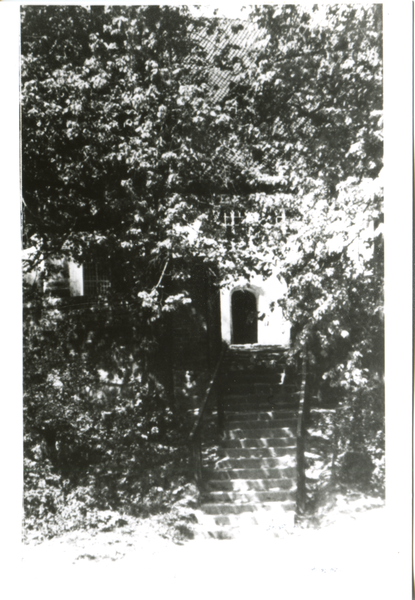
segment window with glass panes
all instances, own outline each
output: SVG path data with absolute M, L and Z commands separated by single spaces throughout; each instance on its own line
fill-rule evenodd
M 100 296 L 105 295 L 109 292 L 110 286 L 110 270 L 109 265 L 101 262 L 88 262 L 83 265 L 83 292 L 85 296 Z

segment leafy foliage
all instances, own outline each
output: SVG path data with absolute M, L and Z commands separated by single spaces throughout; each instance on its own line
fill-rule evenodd
M 45 280 L 53 264 L 47 259 L 104 260 L 112 263 L 116 278 L 105 309 L 79 305 L 71 312 L 32 296 L 27 298 L 25 320 L 25 447 L 27 459 L 28 514 L 37 517 L 58 504 L 57 496 L 85 489 L 93 507 L 142 511 L 151 490 L 159 488 L 166 494 L 174 471 L 180 484 L 186 459 L 181 436 L 187 421 L 176 404 L 168 377 L 169 319 L 172 312 L 189 301 L 185 286 L 195 267 L 212 265 L 219 281 L 255 271 L 267 276 L 277 271 L 288 287 L 282 306 L 286 317 L 293 325 L 293 342 L 287 357 L 294 365 L 307 358 L 314 376 L 315 394 L 335 408 L 335 475 L 347 485 L 354 483 L 354 463 L 371 459 L 364 482 L 381 487 L 383 446 L 382 193 L 382 6 L 329 5 L 307 9 L 297 5 L 255 7 L 250 26 L 262 31 L 268 42 L 253 48 L 249 68 L 236 69 L 227 93 L 218 100 L 212 93 L 204 36 L 222 35 L 221 22 L 192 17 L 183 6 L 27 6 L 22 8 L 22 169 L 25 244 L 35 249 L 30 268 L 43 264 Z M 235 236 L 219 225 L 224 209 L 241 215 Z M 233 72 L 231 52 L 222 51 L 215 68 Z M 50 481 L 46 496 L 41 481 Z
M 228 184 L 223 154 L 214 146 L 221 145 L 218 133 L 227 128 L 209 100 L 208 73 L 197 31 L 206 24 L 190 17 L 183 8 L 150 6 L 146 7 L 26 7 L 22 14 L 22 77 L 23 183 L 27 217 L 27 236 L 42 255 L 61 254 L 83 261 L 96 256 L 118 258 L 118 264 L 128 265 L 127 283 L 121 294 L 151 293 L 168 258 L 171 277 L 183 278 L 183 262 L 196 255 L 212 261 L 225 253 L 215 241 L 218 236 L 218 209 L 212 197 L 218 190 L 222 192 Z M 75 21 L 78 40 L 70 53 L 67 49 Z M 159 291 L 144 300 L 157 305 Z M 50 61 L 46 48 L 54 48 L 54 60 Z M 47 35 L 39 35 L 46 27 Z M 197 244 L 192 234 L 196 230 Z
M 179 491 L 189 480 L 188 459 L 186 441 L 190 424 L 186 406 L 173 408 L 169 402 L 163 386 L 154 379 L 146 379 L 135 370 L 126 340 L 121 344 L 113 334 L 114 322 L 110 318 L 105 324 L 100 310 L 97 328 L 86 308 L 68 314 L 56 307 L 36 311 L 37 297 L 30 288 L 25 299 L 24 406 L 25 437 L 25 521 L 28 528 L 41 524 L 53 535 L 92 519 L 87 514 L 109 509 L 132 515 L 141 516 L 165 510 L 181 497 Z
M 294 338 L 289 354 L 294 363 L 306 358 L 313 374 L 314 393 L 337 409 L 335 441 L 335 474 L 338 481 L 348 485 L 366 486 L 371 484 L 381 492 L 384 418 L 383 389 L 383 321 L 382 154 L 382 10 L 380 6 L 360 7 L 337 5 L 309 10 L 298 6 L 256 8 L 257 19 L 270 36 L 255 74 L 246 73 L 238 86 L 245 91 L 241 122 L 249 134 L 243 141 L 254 143 L 261 157 L 257 175 L 280 190 L 276 195 L 278 208 L 291 216 L 274 239 L 259 226 L 255 232 L 257 245 L 269 251 L 273 239 L 272 251 L 288 287 L 282 305 L 286 316 L 293 325 Z

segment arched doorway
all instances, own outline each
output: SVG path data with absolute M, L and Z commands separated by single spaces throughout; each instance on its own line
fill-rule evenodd
M 255 294 L 247 290 L 238 290 L 232 293 L 232 344 L 250 344 L 257 343 L 258 339 L 258 331 L 257 306 Z

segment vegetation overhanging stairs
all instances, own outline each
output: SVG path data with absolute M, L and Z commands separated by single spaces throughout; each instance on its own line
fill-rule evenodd
M 208 432 L 202 440 L 203 467 L 200 471 L 202 493 L 201 516 L 201 530 L 205 536 L 225 539 L 232 538 L 246 530 L 247 525 L 259 526 L 256 530 L 268 531 L 277 535 L 293 526 L 297 499 L 297 467 L 298 393 L 293 385 L 284 381 L 285 367 L 282 347 L 249 346 L 230 346 L 220 369 L 217 392 L 221 398 L 223 415 L 212 413 L 205 418 L 207 423 L 218 417 L 222 427 L 221 443 L 218 448 L 214 447 Z

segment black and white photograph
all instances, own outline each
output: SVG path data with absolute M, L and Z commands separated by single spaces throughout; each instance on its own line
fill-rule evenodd
M 166 597 L 317 598 L 409 597 L 411 572 L 402 588 L 403 545 L 396 541 L 411 502 L 411 423 L 412 315 L 403 309 L 412 306 L 412 270 L 398 276 L 399 266 L 411 264 L 411 198 L 401 180 L 391 192 L 389 161 L 412 163 L 406 146 L 401 158 L 387 147 L 388 68 L 384 40 L 390 14 L 387 4 L 325 3 L 241 5 L 17 3 L 19 59 L 12 84 L 18 83 L 18 190 L 20 307 L 21 455 L 21 542 L 23 592 L 37 598 Z M 387 440 L 401 418 L 404 423 L 396 445 Z M 396 291 L 402 280 L 401 296 L 391 300 L 384 276 Z M 402 215 L 397 241 L 388 234 Z M 400 451 L 402 471 L 394 460 Z

